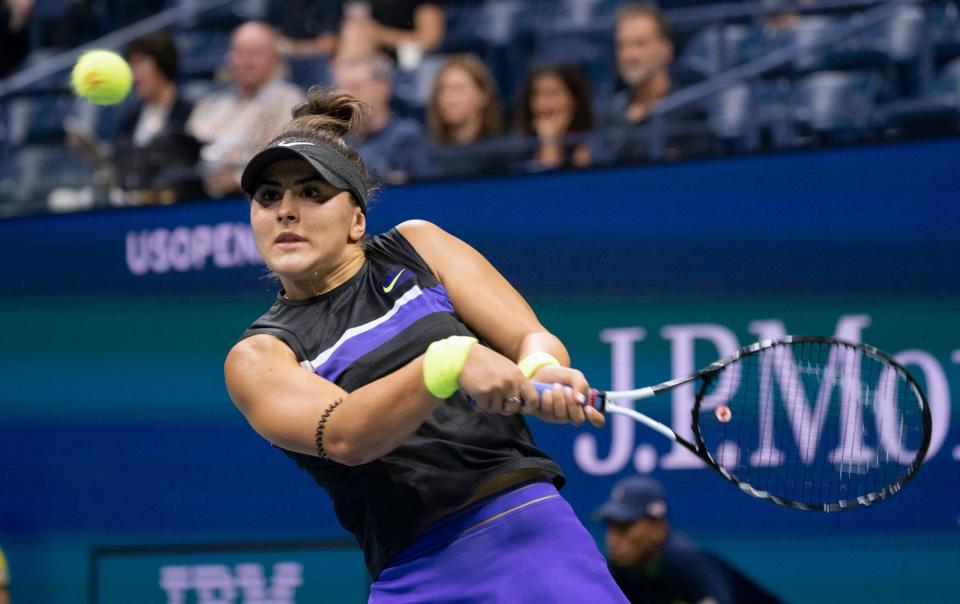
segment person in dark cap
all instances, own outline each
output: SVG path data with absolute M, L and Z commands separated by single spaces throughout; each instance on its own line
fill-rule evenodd
M 668 519 L 668 504 L 661 483 L 647 476 L 632 476 L 619 481 L 612 489 L 609 500 L 594 512 L 594 519 L 607 523 L 605 537 L 609 567 L 612 575 L 631 603 L 688 603 L 692 604 L 775 603 L 779 601 L 720 558 L 701 550 L 686 536 L 672 531 Z

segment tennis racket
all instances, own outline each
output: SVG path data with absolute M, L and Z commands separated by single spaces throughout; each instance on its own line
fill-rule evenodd
M 931 413 L 919 383 L 896 360 L 872 346 L 818 336 L 791 336 L 754 343 L 692 375 L 629 391 L 592 391 L 586 403 L 603 412 L 626 415 L 686 447 L 725 478 L 755 497 L 795 509 L 830 512 L 867 506 L 896 494 L 918 470 L 930 445 Z M 677 435 L 671 428 L 621 403 L 649 398 L 695 381 L 696 396 L 691 415 L 693 443 Z M 547 384 L 536 384 L 538 392 L 551 387 Z

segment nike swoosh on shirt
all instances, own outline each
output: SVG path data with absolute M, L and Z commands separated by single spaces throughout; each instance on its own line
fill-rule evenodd
M 383 286 L 383 292 L 389 294 L 393 289 L 402 273 L 407 269 L 401 269 L 396 275 L 393 279 L 388 286 Z

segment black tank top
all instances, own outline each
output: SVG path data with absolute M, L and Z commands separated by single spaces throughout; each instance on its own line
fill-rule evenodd
M 451 510 L 462 504 L 483 481 L 496 474 L 516 469 L 538 469 L 552 477 L 559 488 L 564 481 L 560 467 L 536 447 L 523 417 L 485 413 L 476 410 L 459 391 L 438 408 L 410 438 L 383 458 L 354 468 L 313 456 L 283 450 L 330 493 L 339 522 L 356 537 L 365 554 L 366 566 L 375 579 L 391 558 L 410 543 L 438 511 Z M 286 300 L 280 292 L 274 305 L 240 337 L 264 333 L 277 337 L 294 351 L 300 365 L 350 392 L 397 370 L 424 352 L 431 342 L 453 335 L 474 335 L 456 314 L 443 286 L 407 240 L 395 229 L 366 242 L 366 262 L 355 276 L 331 291 L 305 301 Z

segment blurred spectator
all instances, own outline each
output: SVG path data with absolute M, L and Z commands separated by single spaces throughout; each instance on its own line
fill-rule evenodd
M 650 131 L 645 128 L 623 128 L 631 125 L 648 124 L 652 113 L 673 88 L 670 69 L 674 56 L 674 47 L 670 37 L 670 27 L 662 11 L 654 5 L 641 3 L 623 5 L 618 11 L 615 38 L 618 77 L 625 87 L 602 102 L 598 117 L 599 125 L 605 130 L 597 136 L 603 141 L 594 146 L 601 150 L 592 157 L 595 164 L 644 161 L 650 158 Z M 712 151 L 715 141 L 707 125 L 707 113 L 698 102 L 676 108 L 663 115 L 659 135 L 663 141 L 659 159 L 674 160 L 684 156 L 703 155 Z
M 29 52 L 29 22 L 33 7 L 33 0 L 1 0 L 0 5 L 0 50 L 0 78 L 4 78 L 16 70 Z
M 339 59 L 334 66 L 335 86 L 369 105 L 370 112 L 360 130 L 354 131 L 348 140 L 361 155 L 369 171 L 377 178 L 395 184 L 406 182 L 411 174 L 416 173 L 421 169 L 422 159 L 420 153 L 424 139 L 424 133 L 419 123 L 411 119 L 399 118 L 392 115 L 390 108 L 393 68 L 388 58 L 382 56 Z
M 277 35 L 274 29 L 262 22 L 249 22 L 240 26 L 233 32 L 228 57 L 229 70 L 233 83 L 229 89 L 209 95 L 198 102 L 187 123 L 187 130 L 204 144 L 201 153 L 204 187 L 211 196 L 220 197 L 239 192 L 239 177 L 245 162 L 269 139 L 276 128 L 290 119 L 290 110 L 303 98 L 303 92 L 297 87 L 281 79 L 281 62 L 277 47 Z
M 572 166 L 583 167 L 590 163 L 591 153 L 584 136 L 593 128 L 593 117 L 592 92 L 586 75 L 577 67 L 570 65 L 558 65 L 536 68 L 529 72 L 523 85 L 517 112 L 517 130 L 524 135 L 537 137 L 537 145 L 527 170 L 547 169 Z
M 402 69 L 412 69 L 418 65 L 423 53 L 437 49 L 444 39 L 446 28 L 446 13 L 438 3 L 427 0 L 349 0 L 345 2 L 337 56 L 343 58 L 374 55 L 378 53 L 385 53 L 398 62 Z
M 0 604 L 10 604 L 9 591 L 9 574 L 7 562 L 1 547 L 0 550 Z
M 611 491 L 610 499 L 594 512 L 595 519 L 606 521 L 606 550 L 611 573 L 631 603 L 667 603 L 682 602 L 708 604 L 774 604 L 779 601 L 719 558 L 702 551 L 685 536 L 672 531 L 668 519 L 668 504 L 660 484 L 650 477 L 633 476 L 619 481 Z
M 331 2 L 318 2 L 314 0 L 272 0 L 268 4 L 265 19 L 267 23 L 276 28 L 280 36 L 278 46 L 283 56 L 299 56 L 320 54 L 327 55 L 333 54 L 337 43 L 337 33 L 342 17 L 342 9 L 340 4 Z
M 502 133 L 501 107 L 494 79 L 488 68 L 474 55 L 458 55 L 448 58 L 442 65 L 434 81 L 427 111 L 427 121 L 431 136 L 437 142 L 443 144 L 468 145 L 482 139 L 498 136 Z
M 512 167 L 525 161 L 523 142 L 501 137 L 503 126 L 500 100 L 494 78 L 484 63 L 476 55 L 452 55 L 442 64 L 434 80 L 427 108 L 427 122 L 431 136 L 431 144 L 427 145 L 423 167 L 415 176 L 424 178 L 452 178 L 505 173 Z
M 669 36 L 669 26 L 662 12 L 656 6 L 645 4 L 627 4 L 618 11 L 615 35 L 617 67 L 620 79 L 627 87 L 614 96 L 604 110 L 607 124 L 637 123 L 647 118 L 657 102 L 671 91 L 669 67 L 674 55 L 674 48 Z
M 170 202 L 179 199 L 200 198 L 203 193 L 196 171 L 196 165 L 199 159 L 199 142 L 186 132 L 186 123 L 192 111 L 192 105 L 180 96 L 175 82 L 179 71 L 179 54 L 170 36 L 163 31 L 146 35 L 131 42 L 124 52 L 132 70 L 137 100 L 135 104 L 128 106 L 120 117 L 113 153 L 117 185 L 120 189 L 132 193 L 128 201 L 135 203 Z

